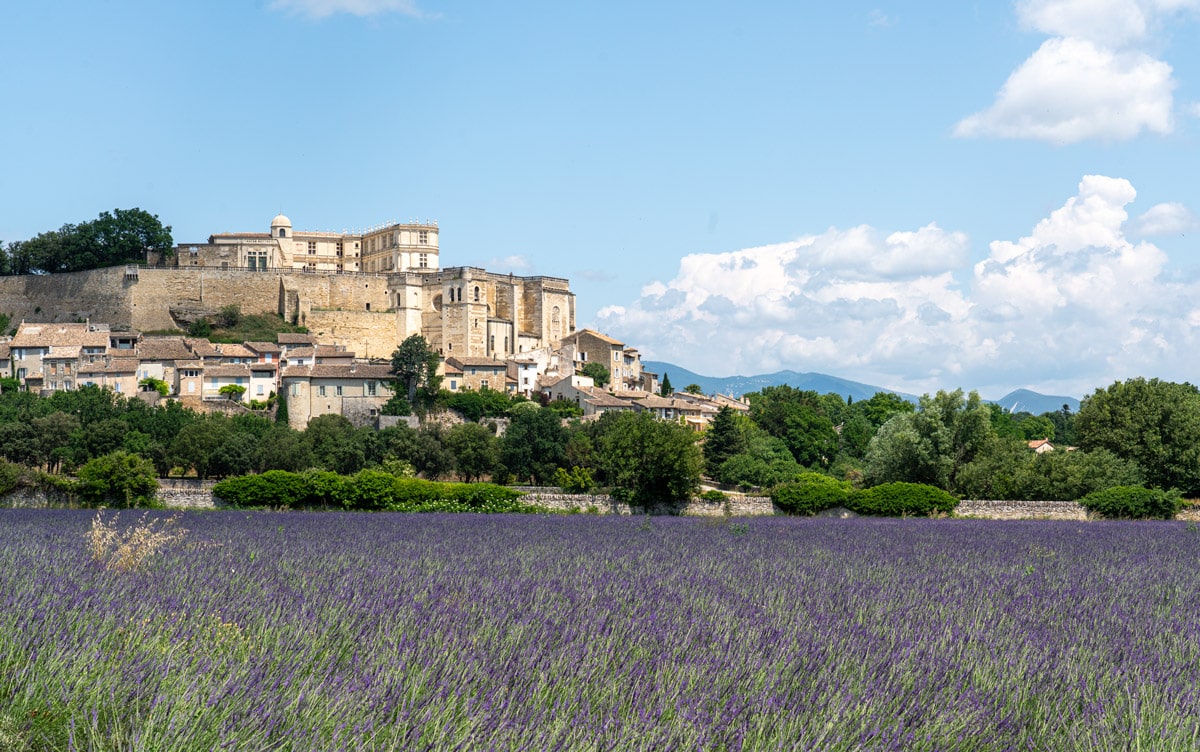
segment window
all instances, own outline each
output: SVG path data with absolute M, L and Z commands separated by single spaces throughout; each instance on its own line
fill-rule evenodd
M 428 245 L 428 231 L 424 230 L 420 230 L 418 233 L 418 244 L 424 245 Z
M 279 231 L 278 237 L 282 238 L 286 238 L 287 237 L 285 228 L 280 228 Z
M 339 397 L 343 395 L 343 389 L 342 385 L 336 385 L 335 390 L 336 396 L 340 396 Z
M 195 383 L 193 382 L 188 382 L 188 393 L 190 394 L 194 394 L 195 390 Z
M 120 382 L 114 382 L 114 392 L 120 393 L 122 391 Z
M 309 241 L 307 244 L 307 251 L 309 255 L 316 254 L 317 245 L 315 241 Z
M 326 396 L 326 389 L 325 385 L 320 385 L 318 388 L 318 394 L 323 397 Z
M 480 301 L 480 289 L 478 286 L 474 287 L 474 299 L 476 302 Z
M 489 387 L 489 382 L 487 379 L 483 379 L 480 383 L 481 383 L 481 389 L 488 389 Z
M 419 268 L 428 268 L 428 255 L 423 253 L 419 255 Z
M 344 247 L 342 241 L 338 241 L 336 244 L 336 256 L 343 256 Z
M 369 396 L 376 396 L 377 391 L 377 387 L 376 382 L 372 381 L 367 381 L 364 385 L 365 393 Z
M 264 388 L 262 384 L 258 384 L 256 390 L 256 394 L 260 396 L 264 394 Z

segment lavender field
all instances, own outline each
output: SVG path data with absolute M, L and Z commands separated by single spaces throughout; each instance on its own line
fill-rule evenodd
M 199 513 L 183 517 L 188 537 L 135 572 L 112 571 L 90 560 L 84 538 L 92 517 L 89 512 L 0 510 L 0 749 L 7 750 L 476 750 L 1010 750 L 1176 750 L 1197 748 L 1200 723 L 1200 598 L 1194 588 L 1200 557 L 1200 530 L 1182 523 L 1100 523 L 766 518 L 731 523 L 691 519 L 448 515 Z

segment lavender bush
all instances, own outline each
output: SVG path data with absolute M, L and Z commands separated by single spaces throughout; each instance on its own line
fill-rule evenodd
M 1093 523 L 767 518 L 729 524 L 682 518 L 226 513 L 190 513 L 187 539 L 127 573 L 93 562 L 81 540 L 92 518 L 88 512 L 4 510 L 0 512 L 0 737 L 13 749 L 536 750 L 830 750 L 1189 749 L 1200 734 L 1200 599 L 1193 586 L 1200 532 L 1183 522 Z

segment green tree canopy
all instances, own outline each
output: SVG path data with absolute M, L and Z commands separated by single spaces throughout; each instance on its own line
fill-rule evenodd
M 418 334 L 413 334 L 404 340 L 391 356 L 392 372 L 405 390 L 409 404 L 415 407 L 419 404 L 429 404 L 436 398 L 441 379 L 436 373 L 441 359 L 432 349 L 425 338 Z M 418 389 L 422 390 L 423 400 L 418 404 Z
M 631 503 L 647 507 L 661 503 L 675 503 L 686 501 L 699 485 L 702 457 L 694 434 L 687 428 L 672 421 L 658 421 L 648 412 L 622 412 L 604 414 L 598 422 L 598 456 L 606 481 L 612 488 L 615 496 Z
M 965 398 L 961 389 L 950 392 L 939 391 L 935 396 L 923 395 L 916 412 L 895 415 L 879 429 L 869 446 L 865 460 L 866 479 L 869 485 L 893 482 L 925 483 L 950 491 L 954 488 L 958 471 L 986 450 L 996 439 L 989 408 L 975 391 Z
M 543 408 L 535 411 L 521 411 L 513 415 L 501 442 L 501 463 L 511 473 L 521 479 L 531 479 L 539 485 L 546 485 L 554 479 L 556 469 L 567 465 L 566 450 L 568 436 L 559 413 L 551 409 Z
M 1153 379 L 1135 378 L 1100 389 L 1084 399 L 1073 424 L 1083 449 L 1106 449 L 1119 457 L 1131 459 L 1140 466 L 1148 483 L 1163 490 L 1175 488 L 1190 496 L 1200 494 L 1200 390 L 1188 383 L 1174 383 Z
M 66 224 L 56 230 L 44 232 L 28 240 L 10 243 L 0 266 L 11 274 L 49 273 L 70 272 L 145 261 L 147 250 L 169 255 L 173 250 L 171 227 L 162 225 L 156 215 L 134 208 L 102 212 L 96 220 L 75 224 Z
M 611 374 L 609 370 L 605 365 L 598 362 L 589 362 L 580 369 L 580 374 L 592 378 L 596 387 L 603 388 L 608 385 L 611 379 Z

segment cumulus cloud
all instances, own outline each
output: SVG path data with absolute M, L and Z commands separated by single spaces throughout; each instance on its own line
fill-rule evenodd
M 426 17 L 427 14 L 420 10 L 412 0 L 272 0 L 270 7 L 277 10 L 282 10 L 315 19 L 321 19 L 338 14 L 347 14 L 359 16 L 368 16 L 395 13 L 416 17 Z
M 1174 130 L 1174 82 L 1171 65 L 1150 55 L 1143 47 L 1152 43 L 1155 30 L 1174 13 L 1200 5 L 1200 0 L 1023 0 L 1017 4 L 1018 18 L 1025 27 L 1053 36 L 1009 76 L 991 107 L 962 119 L 953 130 L 958 137 L 1030 138 L 1062 145 L 1088 139 L 1111 140 L 1131 139 L 1144 131 L 1165 134 Z
M 1173 202 L 1157 204 L 1138 217 L 1137 226 L 1140 234 L 1144 236 L 1153 236 L 1172 235 L 1182 233 L 1200 226 L 1196 216 L 1183 204 Z
M 988 257 L 972 266 L 967 262 L 967 237 L 930 224 L 916 230 L 885 233 L 867 226 L 831 230 L 790 242 L 723 253 L 686 255 L 672 281 L 647 284 L 637 301 L 602 309 L 596 325 L 641 349 L 646 358 L 670 361 L 710 375 L 764 372 L 785 368 L 826 372 L 895 388 L 914 389 L 1033 386 L 1081 395 L 1116 378 L 1140 375 L 1185 378 L 1197 368 L 1198 285 L 1178 282 L 1164 271 L 1168 257 L 1152 243 L 1130 241 L 1124 230 L 1136 192 L 1128 180 L 1085 175 L 1076 195 L 1036 224 L 1026 237 L 990 242 Z

